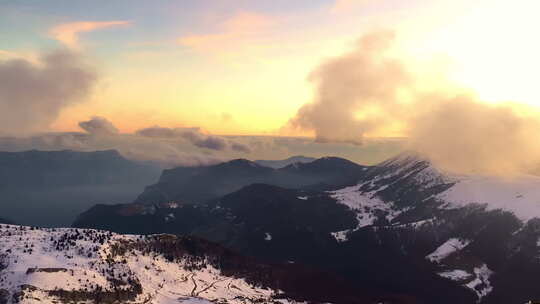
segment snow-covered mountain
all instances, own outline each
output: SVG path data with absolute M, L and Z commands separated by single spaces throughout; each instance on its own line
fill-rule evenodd
M 212 240 L 247 255 L 277 262 L 291 261 L 339 274 L 374 297 L 381 294 L 399 294 L 411 298 L 413 303 L 519 303 L 540 298 L 540 290 L 535 282 L 540 273 L 540 178 L 532 176 L 519 176 L 508 179 L 484 176 L 460 176 L 440 172 L 427 160 L 413 153 L 405 153 L 374 166 L 364 167 L 354 175 L 349 175 L 349 186 L 330 191 L 310 188 L 287 189 L 261 184 L 249 186 L 206 203 L 195 206 L 175 203 L 148 205 L 131 204 L 112 206 L 98 206 L 81 215 L 74 225 L 80 227 L 96 227 L 129 233 L 154 233 L 159 232 L 191 234 Z
M 345 205 L 356 213 L 358 225 L 351 229 L 332 233 L 338 242 L 346 242 L 358 231 L 365 228 L 379 236 L 393 234 L 401 238 L 411 236 L 420 240 L 406 240 L 399 245 L 405 252 L 417 250 L 430 242 L 439 245 L 428 254 L 420 253 L 433 267 L 438 276 L 455 282 L 475 293 L 478 302 L 497 303 L 496 298 L 505 297 L 509 300 L 538 298 L 538 292 L 533 292 L 527 278 L 532 272 L 539 276 L 540 236 L 540 177 L 525 175 L 508 178 L 500 177 L 445 174 L 439 171 L 427 160 L 417 155 L 408 153 L 386 161 L 369 169 L 364 179 L 354 186 L 331 192 L 337 203 Z M 508 292 L 516 283 L 522 286 L 521 294 Z M 527 274 L 519 272 L 518 267 L 529 264 Z M 512 287 L 502 285 L 509 283 Z
M 300 289 L 291 288 L 295 279 L 302 281 L 303 277 L 318 277 L 315 273 L 301 273 L 288 270 L 282 267 L 259 264 L 249 259 L 241 257 L 217 245 L 193 237 L 177 237 L 169 235 L 153 235 L 149 236 L 123 235 L 103 231 L 86 229 L 42 229 L 2 224 L 0 228 L 0 303 L 154 303 L 190 303 L 194 304 L 217 303 L 300 303 L 291 299 L 285 294 L 287 290 L 293 294 Z
M 454 209 L 476 205 L 483 208 L 487 211 L 498 210 L 512 213 L 524 223 L 533 218 L 540 218 L 540 176 L 525 175 L 509 177 L 501 177 L 474 175 L 458 175 L 441 173 L 426 159 L 412 153 L 404 153 L 369 169 L 365 177 L 355 186 L 342 189 L 334 192 L 334 196 L 338 201 L 356 210 L 380 210 L 386 214 L 386 218 L 391 221 L 399 215 L 415 208 L 423 208 L 431 203 L 438 203 L 440 209 Z M 367 212 L 366 218 L 373 216 L 373 212 Z

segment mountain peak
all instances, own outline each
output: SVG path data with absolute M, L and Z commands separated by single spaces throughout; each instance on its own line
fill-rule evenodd
M 411 166 L 420 163 L 429 164 L 427 165 L 432 166 L 432 164 L 428 157 L 417 152 L 411 150 L 402 152 L 397 155 L 382 162 L 376 166 L 388 167 L 392 166 L 399 167 Z
M 247 159 L 239 158 L 241 159 L 234 159 L 224 163 L 221 164 L 224 164 L 236 166 L 245 166 L 256 167 L 260 167 L 260 165 L 255 162 L 251 161 Z
M 292 156 L 286 159 L 280 160 L 256 160 L 255 162 L 260 165 L 276 169 L 283 168 L 292 164 L 303 163 L 308 163 L 312 162 L 317 159 L 311 157 L 301 156 L 303 155 L 298 155 L 296 156 Z

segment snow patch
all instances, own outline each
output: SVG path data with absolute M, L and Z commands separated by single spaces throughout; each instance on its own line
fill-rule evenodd
M 350 230 L 343 230 L 345 231 L 332 232 L 331 234 L 335 239 L 338 243 L 344 242 L 348 240 L 348 236 L 347 235 L 352 231 Z
M 482 266 L 474 268 L 475 279 L 464 285 L 468 288 L 474 291 L 477 295 L 479 299 L 478 302 L 493 290 L 493 288 L 490 283 L 489 278 L 493 273 L 487 266 L 488 265 L 483 264 Z
M 329 192 L 332 198 L 336 199 L 337 203 L 342 204 L 348 207 L 356 213 L 358 224 L 354 231 L 367 226 L 373 225 L 376 220 L 381 216 L 383 216 L 389 221 L 390 221 L 406 210 L 405 209 L 399 210 L 395 210 L 392 202 L 385 202 L 379 198 L 375 193 L 381 190 L 379 189 L 367 192 L 360 191 L 360 188 L 365 184 L 360 184 L 353 186 L 334 191 Z
M 451 238 L 426 257 L 426 258 L 432 262 L 436 262 L 438 263 L 453 253 L 463 249 L 471 242 L 471 241 L 458 238 Z
M 451 270 L 438 273 L 439 276 L 455 281 L 462 281 L 467 279 L 471 277 L 473 275 L 463 270 L 455 269 L 457 270 Z

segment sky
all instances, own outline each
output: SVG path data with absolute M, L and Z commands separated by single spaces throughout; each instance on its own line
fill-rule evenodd
M 4 123 L 0 123 L 0 133 L 37 132 L 88 132 L 80 123 L 96 118 L 108 121 L 116 133 L 132 134 L 149 127 L 180 129 L 196 128 L 204 135 L 259 135 L 315 137 L 319 142 L 332 141 L 357 144 L 363 138 L 413 137 L 426 132 L 417 129 L 418 121 L 404 114 L 431 104 L 426 103 L 396 112 L 396 103 L 370 103 L 370 99 L 400 99 L 399 105 L 440 92 L 456 97 L 464 94 L 485 104 L 511 104 L 512 112 L 533 113 L 540 104 L 540 92 L 537 88 L 540 46 L 536 31 L 540 26 L 536 13 L 540 4 L 531 0 L 408 0 L 212 0 L 152 1 L 130 0 L 105 1 L 39 0 L 17 1 L 0 0 L 0 80 L 4 79 L 4 105 L 0 102 Z M 391 45 L 376 49 L 386 57 L 365 54 L 371 46 L 364 38 L 374 33 L 391 33 Z M 365 91 L 349 95 L 335 92 L 339 76 L 352 87 L 362 87 Z M 382 84 L 396 90 L 392 96 L 371 89 Z M 364 73 L 348 73 L 348 63 Z M 26 87 L 44 88 L 30 95 Z M 432 148 L 423 142 L 419 147 L 429 152 Z M 328 92 L 332 92 L 333 101 L 328 102 Z M 368 100 L 359 106 L 357 98 Z M 382 116 L 395 118 L 391 122 Z
M 534 15 L 535 1 L 509 1 L 415 0 L 410 1 L 382 0 L 350 0 L 242 1 L 238 0 L 128 1 L 3 1 L 0 6 L 0 57 L 17 56 L 38 57 L 40 52 L 65 47 L 83 52 L 97 69 L 99 81 L 92 93 L 82 102 L 63 108 L 58 118 L 50 127 L 55 131 L 76 130 L 78 122 L 93 115 L 113 117 L 120 130 L 128 132 L 150 125 L 169 126 L 200 126 L 213 133 L 226 134 L 276 134 L 301 106 L 313 99 L 313 86 L 307 79 L 310 72 L 326 58 L 338 55 L 349 48 L 363 33 L 382 28 L 396 30 L 402 51 L 415 59 L 426 59 L 426 54 L 441 65 L 451 64 L 456 78 L 490 99 L 499 100 L 519 98 L 528 103 L 537 103 L 539 95 L 532 80 L 509 87 L 499 85 L 521 69 L 539 68 L 536 55 L 540 49 L 537 43 L 525 50 L 515 51 L 516 47 L 532 38 L 538 22 Z M 501 56 L 514 56 L 501 74 L 490 72 L 490 63 Z M 472 60 L 478 68 L 470 68 Z

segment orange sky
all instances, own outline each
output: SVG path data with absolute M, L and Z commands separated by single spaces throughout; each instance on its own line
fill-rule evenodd
M 412 71 L 425 80 L 421 86 L 446 86 L 450 83 L 468 87 L 483 99 L 494 102 L 509 100 L 540 106 L 540 93 L 535 82 L 536 71 L 540 68 L 538 56 L 540 45 L 535 32 L 540 26 L 536 13 L 540 5 L 530 0 L 507 1 L 499 0 L 415 0 L 406 2 L 395 0 L 357 0 L 299 1 L 297 5 L 281 3 L 271 7 L 255 0 L 252 4 L 221 0 L 213 3 L 202 1 L 187 9 L 188 1 L 171 2 L 160 9 L 147 9 L 140 2 L 141 11 L 130 8 L 102 11 L 71 11 L 45 12 L 40 17 L 40 9 L 29 13 L 15 6 L 6 7 L 10 22 L 20 22 L 20 33 L 0 43 L 0 58 L 35 58 L 38 51 L 64 46 L 83 53 L 98 71 L 99 81 L 93 93 L 80 103 L 64 108 L 50 129 L 58 131 L 78 130 L 77 123 L 95 115 L 107 117 L 124 133 L 152 125 L 171 127 L 198 126 L 214 134 L 284 134 L 282 128 L 302 105 L 313 100 L 314 88 L 306 78 L 324 60 L 347 51 L 362 34 L 381 28 L 396 30 L 398 40 L 394 54 L 408 62 Z M 399 135 L 399 130 L 388 130 L 376 136 Z M 285 134 L 307 134 L 288 130 Z M 445 75 L 443 81 L 434 75 Z M 17 39 L 28 37 L 24 43 Z

